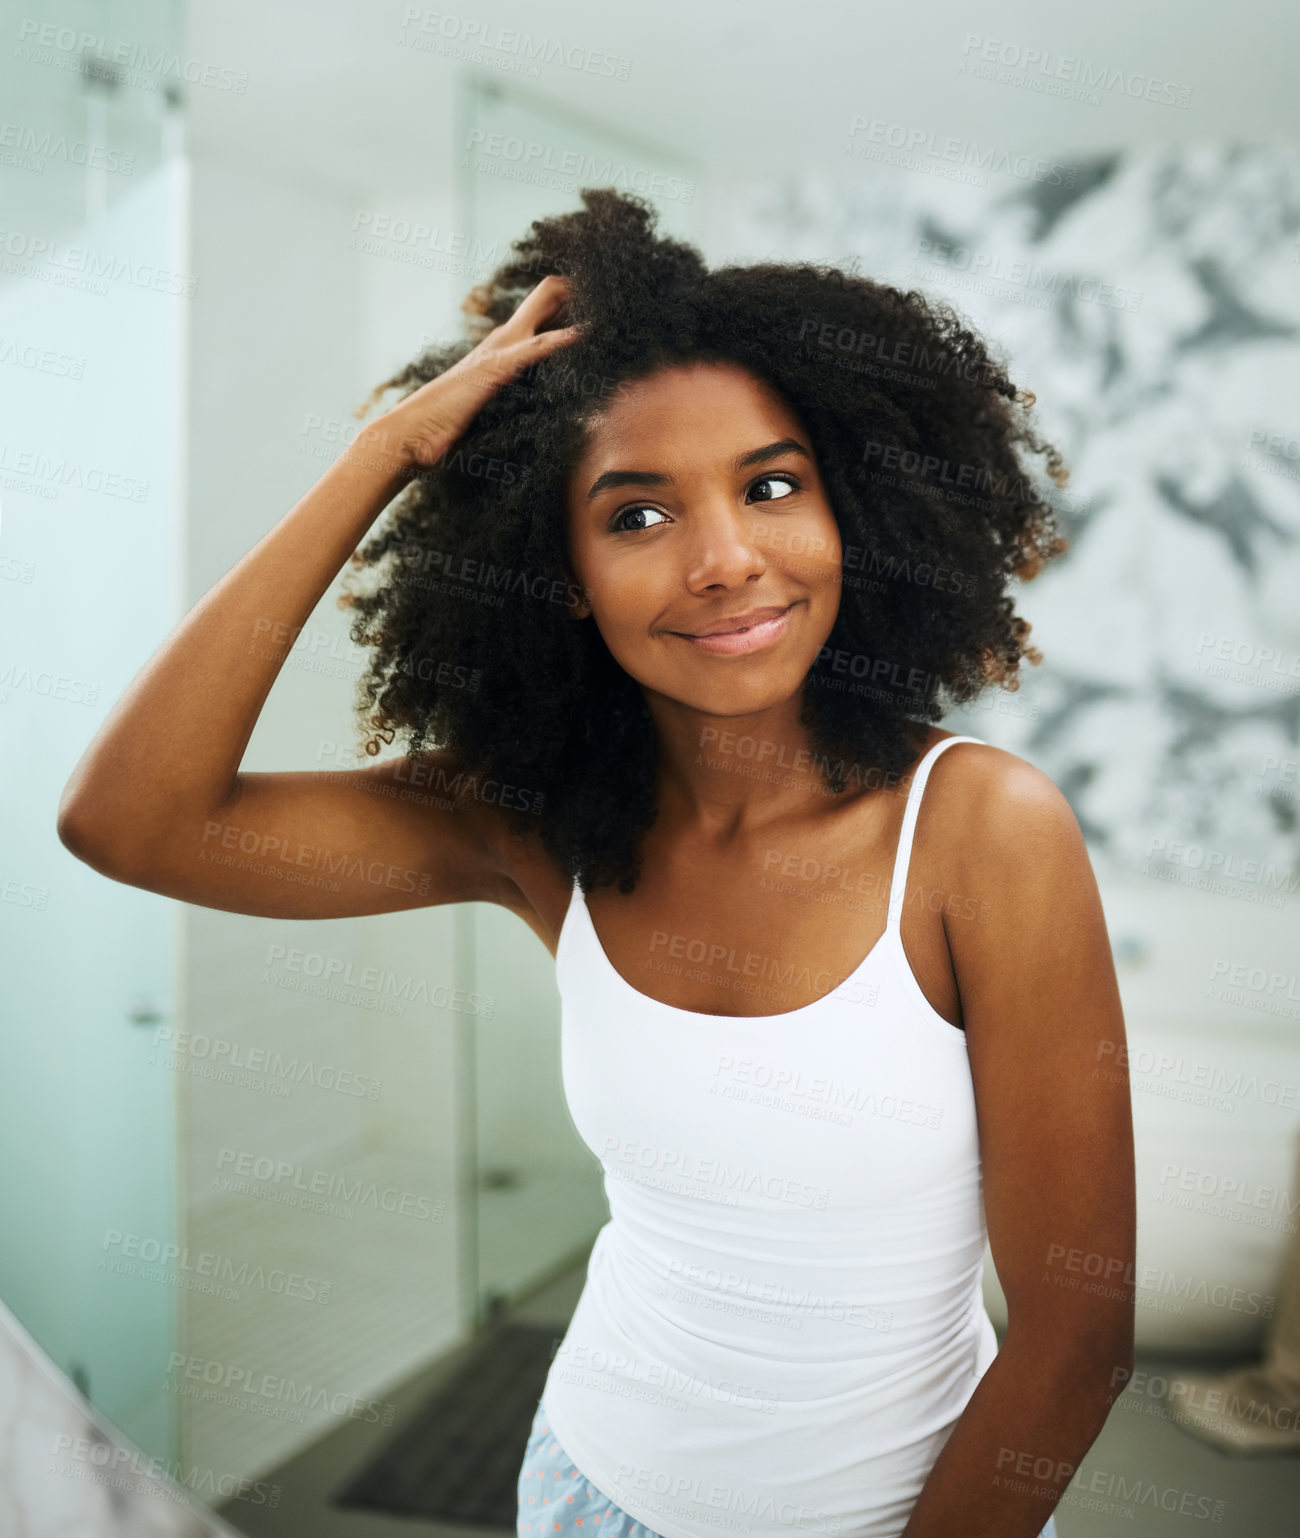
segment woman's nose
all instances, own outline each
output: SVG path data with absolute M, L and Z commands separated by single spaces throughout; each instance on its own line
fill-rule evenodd
M 686 580 L 689 587 L 705 587 L 718 584 L 733 585 L 765 570 L 767 564 L 758 539 L 754 518 L 744 510 L 728 504 L 694 511 L 689 519 Z

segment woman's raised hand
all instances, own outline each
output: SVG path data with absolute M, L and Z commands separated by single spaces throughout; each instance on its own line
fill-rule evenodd
M 460 437 L 491 395 L 529 366 L 578 338 L 581 328 L 571 325 L 541 329 L 563 311 L 569 297 L 569 280 L 554 274 L 544 277 L 503 324 L 493 329 L 463 358 L 438 377 L 429 381 L 362 430 L 355 442 L 385 454 L 400 472 L 435 464 Z

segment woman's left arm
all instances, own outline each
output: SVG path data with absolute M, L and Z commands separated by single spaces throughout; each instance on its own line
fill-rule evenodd
M 1008 1306 L 1005 1338 L 937 1459 L 900 1538 L 1035 1538 L 1095 1439 L 1133 1366 L 1136 1221 L 1133 1134 L 1124 1021 L 1100 897 L 1081 831 L 1067 801 L 1048 777 L 1022 759 L 987 746 L 943 755 L 963 834 L 950 842 L 953 889 L 976 903 L 948 907 L 986 915 L 988 922 L 945 918 L 959 989 L 977 1109 L 989 1245 Z

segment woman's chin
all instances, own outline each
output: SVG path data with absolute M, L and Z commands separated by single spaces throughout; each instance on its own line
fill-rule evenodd
M 662 697 L 684 708 L 709 716 L 744 718 L 785 707 L 801 693 L 804 674 L 785 687 L 774 687 L 770 676 L 748 682 L 739 676 L 701 684 L 697 679 L 658 690 Z

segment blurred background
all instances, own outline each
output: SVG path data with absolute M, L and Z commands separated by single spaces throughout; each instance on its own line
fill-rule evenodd
M 286 923 L 189 906 L 105 880 L 61 847 L 54 828 L 60 790 L 102 718 L 173 625 L 303 494 L 358 430 L 353 407 L 432 338 L 459 334 L 459 302 L 537 217 L 576 207 L 585 184 L 637 190 L 712 262 L 812 258 L 947 298 L 996 344 L 1073 471 L 1063 505 L 1072 552 L 1019 599 L 1046 659 L 1022 684 L 944 722 L 1034 761 L 1070 796 L 1099 875 L 1125 1002 L 1139 1168 L 1138 1372 L 1056 1514 L 1062 1536 L 1183 1530 L 1176 1502 L 1141 1500 L 1126 1478 L 1214 1502 L 1219 1532 L 1255 1538 L 1300 1510 L 1298 1411 L 1257 1392 L 1269 1436 L 1197 1433 L 1194 1388 L 1255 1363 L 1288 1366 L 1299 1389 L 1300 879 L 1300 124 L 1291 88 L 1300 14 L 1282 3 L 1095 5 L 1068 15 L 1026 5 L 684 4 L 421 5 L 230 0 L 29 0 L 6 18 L 0 62 L 0 772 L 3 776 L 3 1236 L 0 1252 L 0 1525 L 6 1533 L 374 1534 L 512 1529 L 521 1404 L 530 1412 L 608 1208 L 562 1100 L 554 962 L 521 920 L 485 904 L 334 922 Z M 248 747 L 245 769 L 351 768 L 358 762 L 352 688 L 362 669 L 334 588 L 298 638 Z M 990 1261 L 985 1296 L 999 1329 L 1006 1312 Z M 817 339 L 852 367 L 855 338 Z

